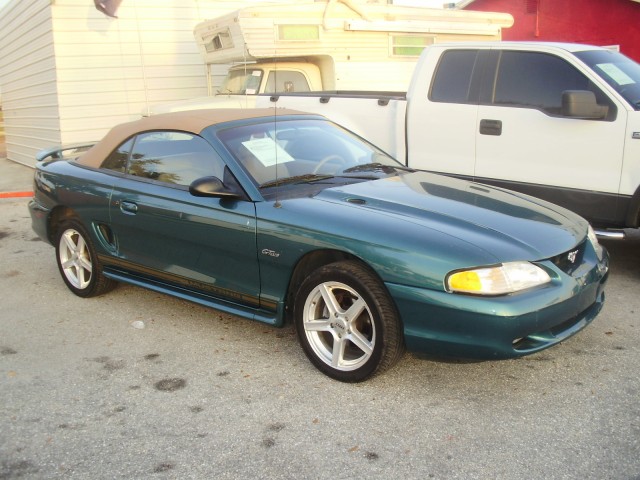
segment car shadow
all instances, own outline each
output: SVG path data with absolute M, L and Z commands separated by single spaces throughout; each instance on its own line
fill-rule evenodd
M 601 244 L 606 247 L 609 252 L 611 260 L 611 271 L 615 274 L 621 274 L 636 279 L 640 279 L 640 230 L 629 230 L 625 230 L 626 238 L 623 240 L 603 239 L 599 240 Z

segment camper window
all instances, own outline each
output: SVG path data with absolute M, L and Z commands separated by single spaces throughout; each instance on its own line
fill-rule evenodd
M 319 25 L 300 25 L 290 24 L 288 25 L 278 25 L 278 40 L 283 41 L 304 41 L 319 40 L 320 36 Z
M 434 36 L 398 35 L 391 35 L 391 51 L 393 56 L 419 56 L 426 46 L 434 44 Z
M 205 41 L 205 48 L 207 52 L 211 52 L 227 48 L 233 47 L 233 42 L 228 28 L 227 30 L 221 31 L 216 33 Z

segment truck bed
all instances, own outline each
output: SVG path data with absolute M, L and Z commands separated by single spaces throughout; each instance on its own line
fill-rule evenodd
M 268 108 L 273 106 L 320 114 L 351 130 L 374 144 L 398 160 L 406 164 L 406 150 L 404 129 L 396 126 L 404 126 L 407 101 L 407 94 L 403 92 L 357 91 L 324 91 L 318 92 L 275 94 L 266 94 L 258 95 L 256 101 L 256 107 Z

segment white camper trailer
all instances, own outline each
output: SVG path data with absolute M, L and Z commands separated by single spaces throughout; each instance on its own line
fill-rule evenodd
M 274 4 L 249 7 L 197 24 L 194 35 L 206 65 L 210 97 L 154 107 L 151 113 L 199 108 L 254 106 L 252 95 L 263 93 L 352 90 L 386 91 L 406 91 L 419 55 L 425 47 L 437 42 L 499 40 L 503 29 L 514 24 L 510 14 L 358 3 L 352 0 L 330 0 L 326 2 L 302 2 L 294 4 Z M 216 82 L 213 71 L 221 65 L 232 65 L 222 83 Z

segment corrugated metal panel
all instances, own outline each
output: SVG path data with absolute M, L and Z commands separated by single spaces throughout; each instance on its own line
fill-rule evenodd
M 49 0 L 32 0 L 30 1 L 14 1 L 5 6 L 0 17 L 0 79 L 5 127 L 7 158 L 28 165 L 33 165 L 35 153 L 40 149 L 53 144 L 59 143 L 60 139 L 52 26 Z
M 63 142 L 75 142 L 101 137 L 111 125 L 139 117 L 145 106 L 207 95 L 206 70 L 193 36 L 193 27 L 204 19 L 215 17 L 256 2 L 185 0 L 126 0 L 118 10 L 118 19 L 112 19 L 87 6 L 86 0 L 56 0 L 53 9 L 54 28 L 62 135 Z
M 176 75 L 179 80 L 173 78 L 185 63 L 189 65 L 197 64 L 198 60 L 191 31 L 197 20 L 193 1 L 154 2 L 146 0 L 132 0 L 123 2 L 118 12 L 118 19 L 110 18 L 89 7 L 85 0 L 57 0 L 52 7 L 54 28 L 62 135 L 63 143 L 99 139 L 115 124 L 139 117 L 144 106 L 148 103 L 155 76 L 150 77 L 149 66 L 160 65 L 167 67 L 166 83 L 179 83 L 187 79 L 190 86 L 200 83 L 200 91 L 206 92 L 206 80 L 202 65 L 197 73 L 192 70 L 192 75 Z M 185 57 L 193 57 L 185 62 Z
M 204 19 L 216 17 L 260 1 L 176 0 L 125 0 L 118 11 L 118 19 L 109 18 L 96 10 L 90 0 L 12 0 L 3 10 L 0 19 L 0 84 L 3 105 L 8 158 L 33 166 L 35 153 L 42 148 L 61 143 L 71 143 L 99 139 L 115 124 L 138 118 L 146 105 L 207 95 L 206 70 L 193 36 L 193 27 Z M 220 71 L 214 71 L 214 80 L 222 80 L 227 70 L 223 65 Z

